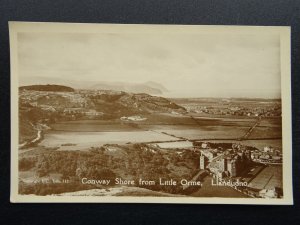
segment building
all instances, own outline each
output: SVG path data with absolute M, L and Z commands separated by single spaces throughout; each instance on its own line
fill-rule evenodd
M 214 150 L 210 149 L 204 149 L 206 150 L 201 150 L 201 154 L 208 158 L 209 162 L 210 161 L 215 157 L 217 156 L 216 152 Z
M 200 158 L 200 169 L 204 170 L 206 167 L 206 160 L 205 156 L 201 155 Z
M 227 171 L 227 159 L 226 158 L 222 158 L 220 162 L 221 163 L 220 166 L 220 170 L 223 172 Z
M 237 176 L 237 162 L 234 158 L 233 160 L 230 160 L 227 165 L 227 168 L 230 176 L 233 177 Z
M 201 145 L 201 149 L 202 148 L 204 149 L 209 148 L 209 144 L 207 142 L 203 142 Z

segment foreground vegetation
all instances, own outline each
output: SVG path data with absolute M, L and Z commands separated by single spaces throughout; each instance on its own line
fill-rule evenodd
M 116 177 L 124 179 L 136 180 L 136 187 L 139 179 L 155 181 L 155 185 L 147 186 L 148 189 L 175 194 L 182 193 L 182 188 L 180 185 L 172 186 L 164 186 L 158 185 L 159 178 L 166 179 L 171 179 L 179 181 L 181 179 L 191 179 L 198 170 L 199 166 L 199 153 L 188 150 L 175 151 L 165 151 L 151 148 L 142 144 L 135 144 L 126 146 L 110 145 L 98 148 L 94 148 L 87 152 L 81 151 L 54 151 L 44 152 L 39 155 L 35 154 L 20 158 L 19 163 L 19 171 L 32 171 L 38 180 L 50 176 L 51 172 L 61 174 L 61 179 L 70 181 L 67 183 L 57 183 L 52 181 L 47 183 L 39 182 L 20 182 L 19 190 L 20 194 L 30 194 L 43 195 L 56 194 L 96 188 L 104 188 L 100 185 L 84 185 L 80 182 L 82 178 L 95 179 L 107 179 L 113 181 Z M 110 185 L 115 186 L 114 181 Z

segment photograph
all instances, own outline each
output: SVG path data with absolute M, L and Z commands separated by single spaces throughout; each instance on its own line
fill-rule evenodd
M 11 202 L 93 202 L 223 204 L 268 204 L 293 205 L 292 182 L 290 26 L 229 26 L 195 25 L 106 24 L 16 22 L 9 22 L 11 71 Z

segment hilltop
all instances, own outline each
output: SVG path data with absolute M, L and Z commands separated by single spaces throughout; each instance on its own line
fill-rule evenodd
M 55 77 L 49 77 L 31 76 L 24 78 L 20 77 L 20 83 L 22 86 L 26 86 L 34 84 L 44 85 L 51 84 L 56 84 L 73 87 L 74 89 L 99 90 L 105 90 L 122 91 L 130 93 L 145 93 L 153 95 L 161 95 L 169 91 L 168 89 L 161 84 L 153 81 L 141 82 L 128 81 L 124 82 L 118 81 L 101 81 L 97 80 L 93 81 L 85 80 L 70 80 L 64 77 L 59 78 Z M 29 83 L 29 81 L 33 81 L 36 83 Z
M 172 102 L 165 98 L 151 95 L 143 93 L 137 94 L 124 92 L 110 91 L 103 91 L 99 94 L 90 96 L 89 99 L 92 103 L 92 104 L 95 109 L 104 113 L 124 115 L 130 115 L 134 113 L 143 114 L 153 113 L 158 112 L 171 112 L 175 111 L 176 112 L 181 113 L 185 112 L 185 108 L 182 107 Z
M 22 90 L 42 91 L 46 91 L 57 92 L 74 92 L 74 89 L 70 87 L 61 85 L 52 85 L 48 84 L 46 85 L 35 85 L 23 86 L 19 87 L 20 92 Z

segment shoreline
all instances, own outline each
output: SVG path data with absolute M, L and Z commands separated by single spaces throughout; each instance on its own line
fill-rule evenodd
M 36 129 L 33 124 L 32 126 L 33 126 L 36 131 L 37 129 L 37 133 L 35 138 L 26 142 L 24 142 L 21 144 L 19 144 L 19 150 L 22 149 L 29 147 L 33 147 L 34 146 L 40 142 L 41 142 L 44 136 L 44 134 L 43 130 L 51 129 L 50 127 L 45 124 L 37 124 L 36 127 L 37 127 Z

